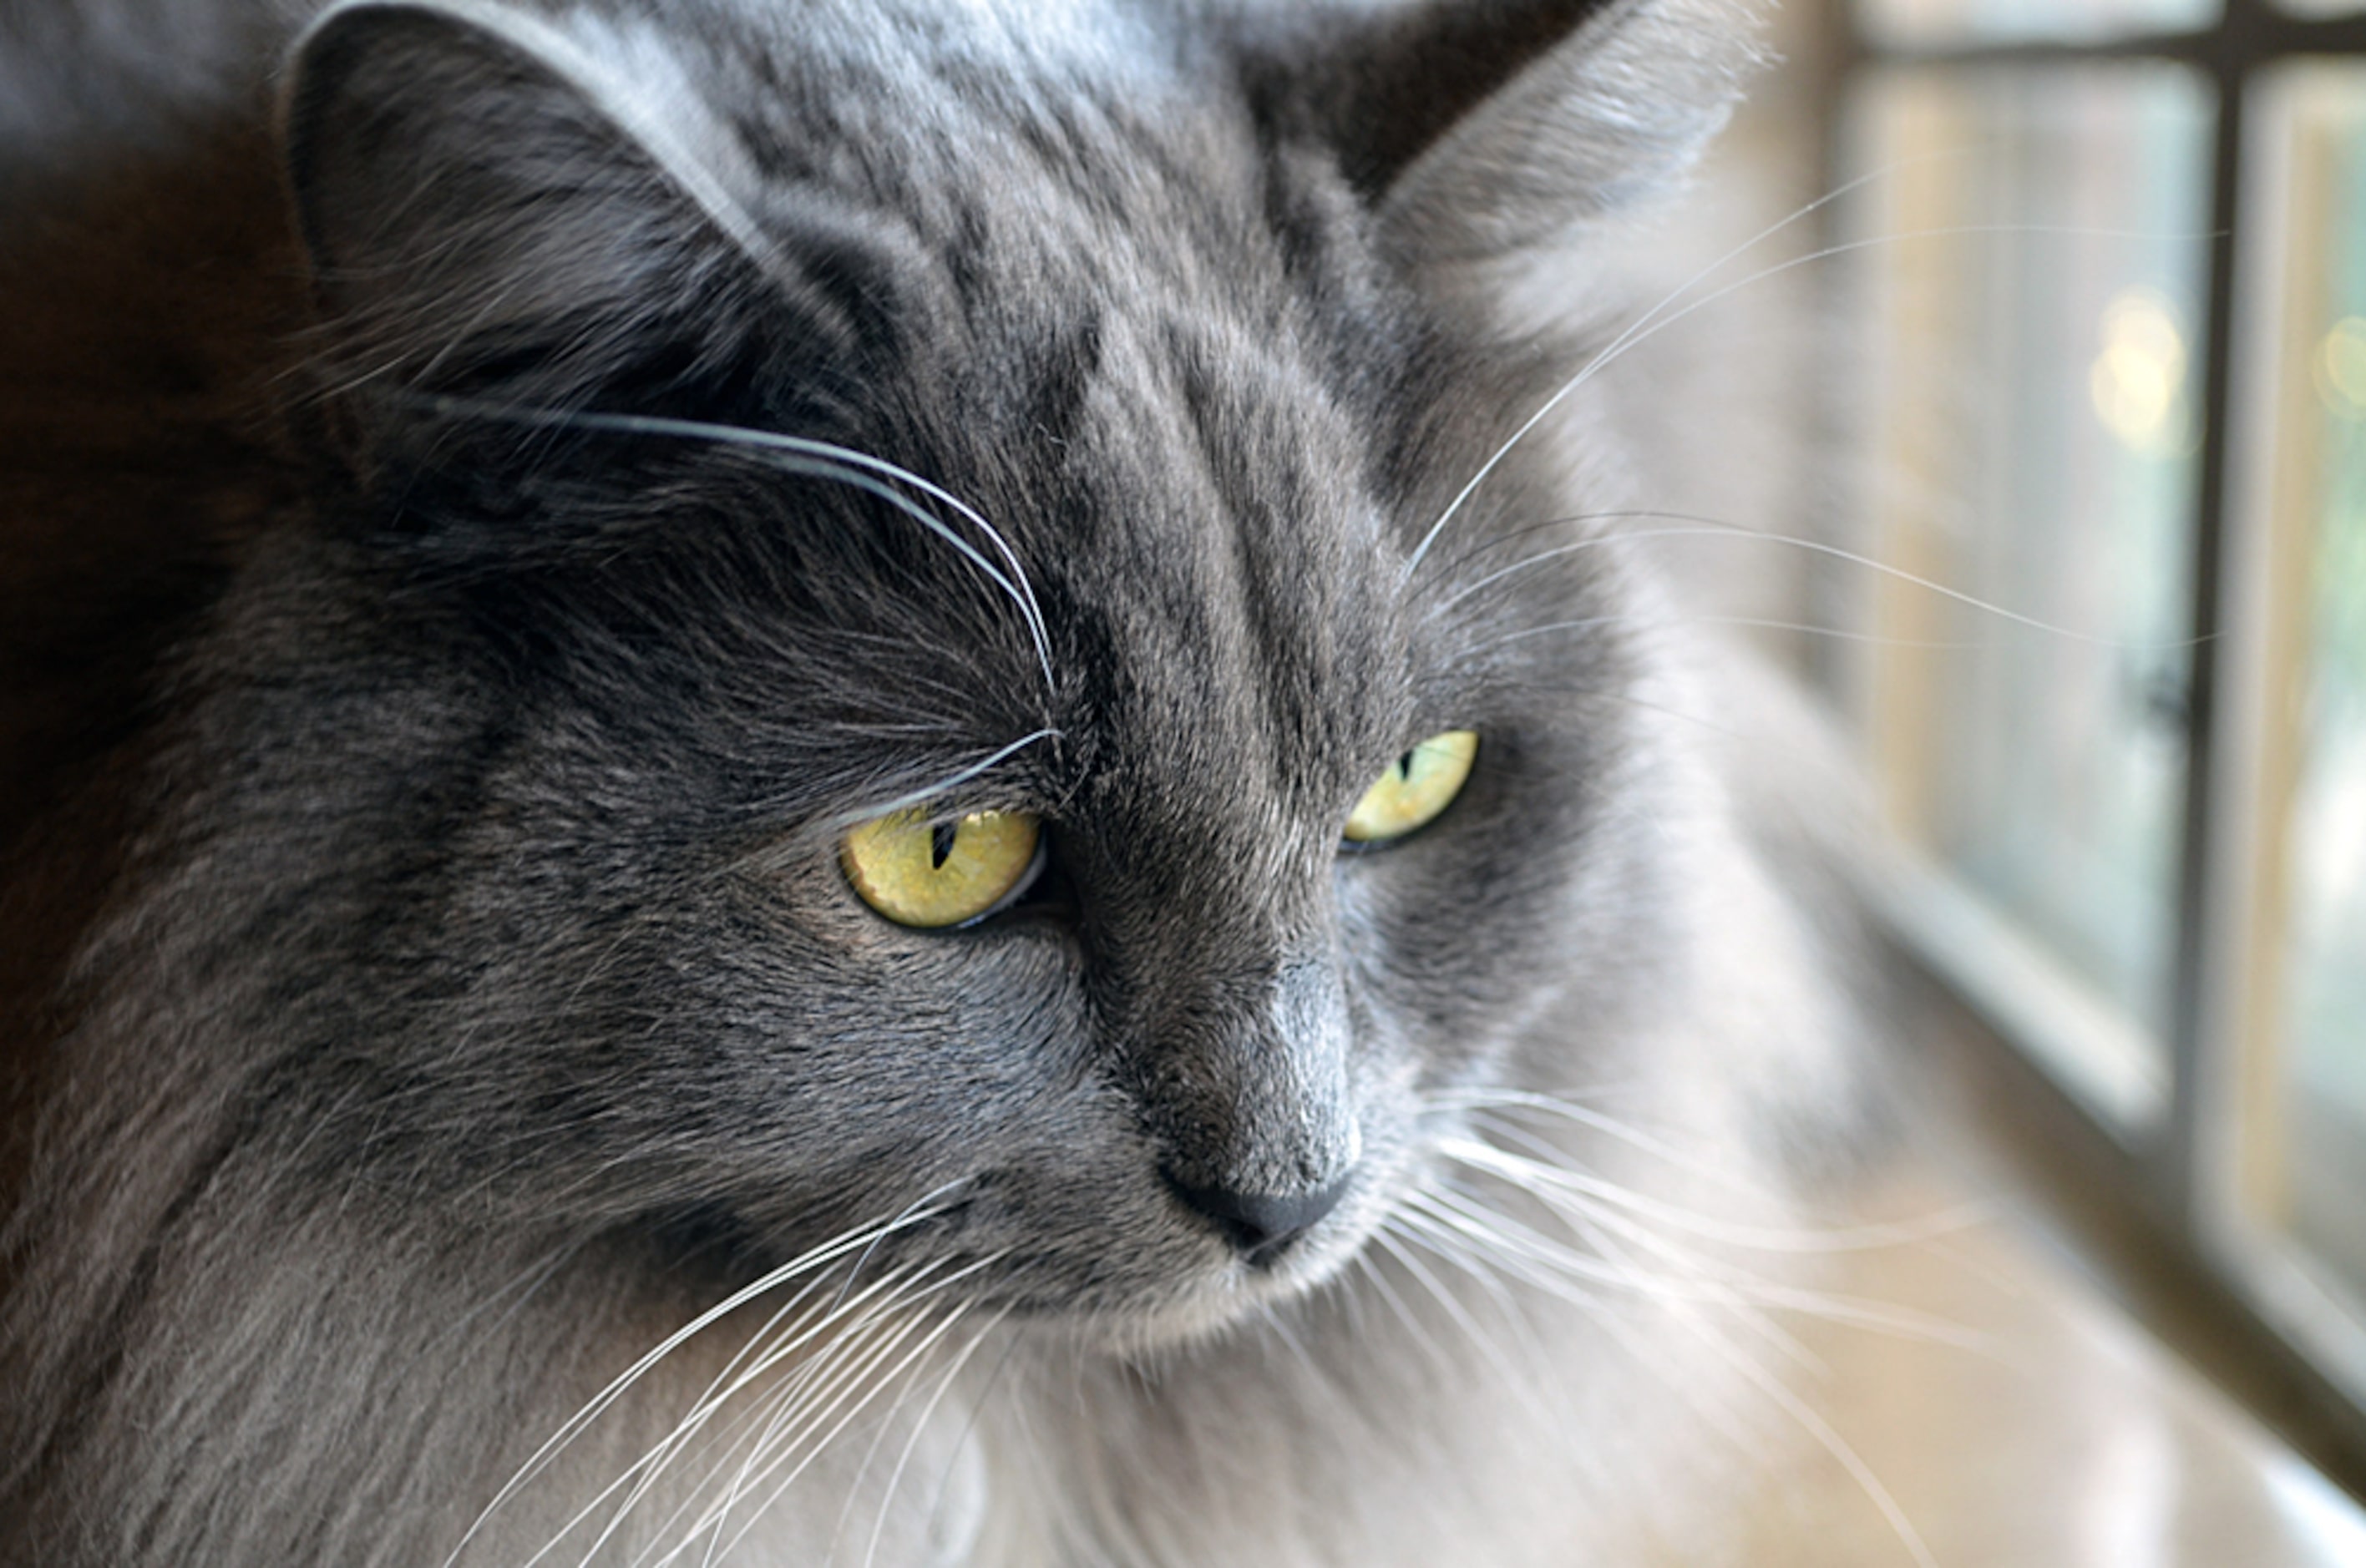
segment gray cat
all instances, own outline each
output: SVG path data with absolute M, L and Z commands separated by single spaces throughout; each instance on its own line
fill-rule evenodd
M 312 17 L 231 6 L 24 7 L 2 31 L 0 478 L 8 498 L 5 1037 L 11 1063 L 0 1500 L 8 1562 L 33 1563 L 1576 1563 L 1697 1550 L 1773 1383 L 1748 1282 L 1709 1244 L 1790 1224 L 1808 1171 L 1843 1164 L 1864 1115 L 1846 1025 L 1774 824 L 1742 812 L 1717 712 L 1754 689 L 1677 637 L 1660 586 L 1610 516 L 1651 498 L 1607 435 L 1657 404 L 1606 352 L 1652 302 L 1612 286 L 1631 227 L 1726 116 L 1748 39 L 1713 1 L 361 0 Z M 1549 256 L 1564 321 L 1549 335 L 1507 326 L 1499 291 Z

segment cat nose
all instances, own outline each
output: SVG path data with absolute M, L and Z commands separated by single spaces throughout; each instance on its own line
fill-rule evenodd
M 1183 1180 L 1169 1169 L 1161 1171 L 1177 1199 L 1216 1226 L 1252 1265 L 1264 1265 L 1278 1258 L 1290 1243 L 1332 1212 L 1352 1185 L 1353 1170 L 1321 1189 L 1302 1193 L 1276 1195 L 1252 1194 L 1220 1186 L 1200 1186 Z

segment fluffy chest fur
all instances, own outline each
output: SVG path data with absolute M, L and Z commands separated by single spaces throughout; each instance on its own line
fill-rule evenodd
M 1700 737 L 1721 678 L 1669 637 L 1653 585 L 1605 520 L 1650 486 L 1602 434 L 1617 379 L 1572 381 L 1627 319 L 1602 263 L 1721 118 L 1740 43 L 1709 5 L 400 4 L 194 14 L 177 75 L 108 40 L 136 8 L 38 12 L 22 27 L 84 38 L 90 75 L 17 95 L 46 110 L 5 172 L 43 221 L 6 252 L 10 286 L 57 308 L 4 346 L 6 442 L 27 523 L 12 593 L 94 607 L 27 651 L 13 855 L 22 947 L 6 1013 L 17 1075 L 0 1505 L 28 1562 L 1562 1562 L 1630 1551 L 1687 1505 L 1726 1401 L 1766 1381 L 1730 1266 L 1696 1243 L 1789 1214 L 1798 1144 L 1831 1144 L 1850 1117 L 1839 1010 Z M 1003 902 L 941 931 L 885 919 L 848 873 L 849 829 L 918 811 L 946 832 L 986 813 L 1041 825 L 1038 857 Z M 1438 734 L 1477 744 L 1460 791 L 1400 841 L 1342 841 L 1357 801 Z M 1550 251 L 1571 266 L 1567 340 L 1515 337 L 1491 308 L 1491 280 Z M 119 575 L 92 537 L 164 563 Z

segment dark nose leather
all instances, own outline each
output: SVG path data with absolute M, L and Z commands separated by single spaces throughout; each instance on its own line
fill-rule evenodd
M 1292 1240 L 1317 1224 L 1335 1208 L 1352 1184 L 1352 1172 L 1318 1190 L 1300 1194 L 1265 1195 L 1239 1193 L 1224 1187 L 1203 1187 L 1185 1182 L 1170 1171 L 1163 1172 L 1172 1191 L 1189 1208 L 1212 1223 L 1252 1264 L 1264 1264 L 1277 1258 Z

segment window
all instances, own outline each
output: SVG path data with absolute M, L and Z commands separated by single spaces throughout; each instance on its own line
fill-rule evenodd
M 1852 375 L 1860 477 L 1851 544 L 1888 569 L 1861 578 L 1849 620 L 1867 635 L 1832 666 L 1865 744 L 1901 852 L 1891 910 L 1906 939 L 2077 1103 L 2161 1217 L 2353 1406 L 2366 1409 L 2366 0 L 1861 0 L 1836 148 L 1849 195 L 1836 219 L 1869 350 Z

